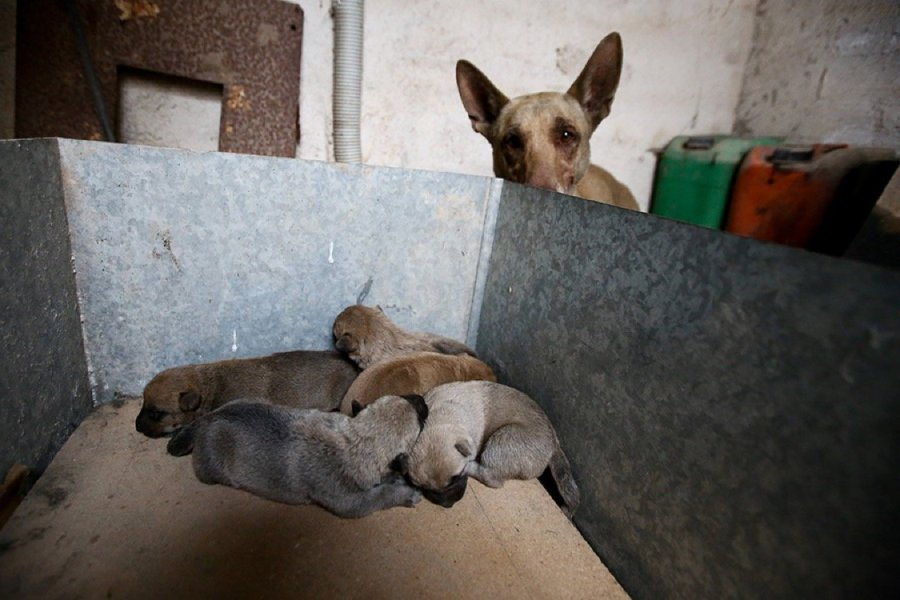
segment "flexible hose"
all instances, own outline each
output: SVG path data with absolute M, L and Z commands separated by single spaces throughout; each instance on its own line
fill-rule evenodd
M 361 162 L 360 140 L 360 116 L 362 69 L 363 65 L 363 24 L 364 0 L 333 0 L 332 6 L 335 24 L 334 40 L 333 109 L 333 127 L 335 160 L 339 162 Z

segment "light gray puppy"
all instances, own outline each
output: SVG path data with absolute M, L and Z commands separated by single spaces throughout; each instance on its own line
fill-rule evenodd
M 451 382 L 434 388 L 424 397 L 429 409 L 429 418 L 408 456 L 401 458 L 400 469 L 411 483 L 421 489 L 426 499 L 445 507 L 451 506 L 465 494 L 466 477 L 471 476 L 490 487 L 499 488 L 507 479 L 530 479 L 539 477 L 548 467 L 563 501 L 563 510 L 570 518 L 580 502 L 580 495 L 567 458 L 560 446 L 557 435 L 545 413 L 530 397 L 512 388 L 489 381 Z
M 398 456 L 409 451 L 424 424 L 428 410 L 421 396 L 385 396 L 353 418 L 337 412 L 324 412 L 312 409 L 295 409 L 262 403 L 238 401 L 226 405 L 197 419 L 176 432 L 166 448 L 171 455 L 182 456 L 193 451 L 193 466 L 197 478 L 204 483 L 228 485 L 272 500 L 289 504 L 317 504 L 336 515 L 348 518 L 362 517 L 375 511 L 396 506 L 414 506 L 422 496 L 391 469 Z

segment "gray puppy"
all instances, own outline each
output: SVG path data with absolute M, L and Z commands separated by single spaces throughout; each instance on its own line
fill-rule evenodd
M 510 387 L 487 381 L 445 383 L 433 389 L 424 397 L 429 409 L 429 419 L 407 457 L 401 457 L 400 469 L 411 483 L 420 488 L 427 499 L 444 507 L 450 507 L 463 496 L 466 488 L 466 477 L 471 476 L 490 487 L 499 488 L 507 479 L 530 479 L 539 477 L 548 467 L 563 501 L 563 510 L 570 518 L 579 504 L 580 496 L 568 459 L 561 448 L 556 433 L 545 413 L 530 397 Z
M 424 425 L 429 410 L 421 396 L 385 396 L 354 418 L 335 412 L 290 408 L 262 403 L 238 401 L 226 405 L 197 419 L 176 432 L 166 447 L 171 455 L 180 456 L 193 452 L 193 468 L 198 479 L 204 483 L 228 485 L 272 500 L 289 504 L 317 504 L 336 515 L 347 518 L 362 517 L 375 511 L 396 506 L 414 506 L 422 496 L 391 469 L 398 456 L 409 451 Z
M 405 330 L 391 321 L 379 306 L 374 308 L 361 305 L 353 305 L 344 309 L 336 318 L 333 325 L 333 332 L 336 349 L 345 354 L 363 370 L 376 363 L 415 352 L 432 352 L 451 355 L 466 355 L 477 356 L 473 350 L 459 341 L 432 333 Z

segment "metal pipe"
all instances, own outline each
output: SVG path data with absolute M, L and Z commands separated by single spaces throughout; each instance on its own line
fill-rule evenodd
M 333 128 L 335 160 L 339 162 L 361 162 L 360 137 L 361 86 L 363 65 L 363 30 L 364 0 L 333 0 L 332 5 L 335 24 L 334 38 L 333 107 Z

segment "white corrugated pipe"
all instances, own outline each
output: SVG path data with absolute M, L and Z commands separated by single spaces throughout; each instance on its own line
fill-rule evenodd
M 363 0 L 333 0 L 334 30 L 333 119 L 334 148 L 336 162 L 361 162 L 360 137 L 360 121 L 361 87 L 363 60 L 363 26 L 364 4 Z

